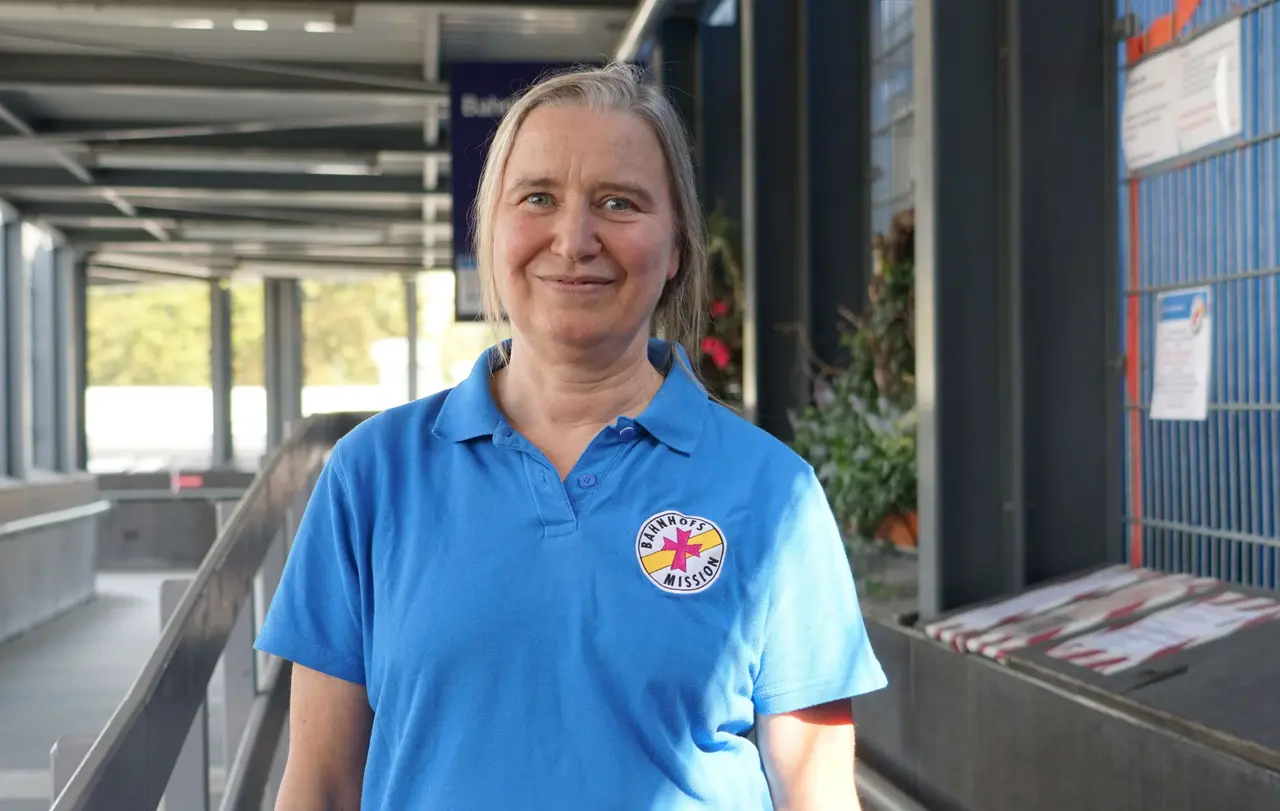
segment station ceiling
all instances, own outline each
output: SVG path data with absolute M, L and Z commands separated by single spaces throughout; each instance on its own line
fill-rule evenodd
M 448 140 L 448 64 L 452 61 L 589 61 L 610 56 L 634 11 L 637 0 L 541 0 L 537 2 L 360 2 L 152 0 L 149 4 L 0 1 L 0 196 L 37 224 L 54 229 L 89 257 L 94 276 L 123 280 L 158 274 L 204 277 L 218 275 L 322 276 L 448 268 L 452 257 Z

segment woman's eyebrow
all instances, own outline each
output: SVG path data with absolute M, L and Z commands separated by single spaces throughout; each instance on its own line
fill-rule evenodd
M 653 205 L 653 196 L 646 188 L 639 184 L 622 181 L 606 181 L 596 185 L 596 189 L 601 192 L 623 194 L 634 198 L 644 205 Z M 534 191 L 557 189 L 560 184 L 551 178 L 545 177 L 526 177 L 518 178 L 508 186 L 509 193 L 526 193 Z
M 650 192 L 642 186 L 637 184 L 624 182 L 606 182 L 599 185 L 600 190 L 610 192 L 619 193 L 633 197 L 645 205 L 653 205 L 653 198 Z
M 510 192 L 523 191 L 532 191 L 557 187 L 557 183 L 548 177 L 529 177 L 516 179 L 509 187 Z

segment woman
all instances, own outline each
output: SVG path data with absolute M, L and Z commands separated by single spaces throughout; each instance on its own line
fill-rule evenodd
M 513 340 L 486 353 L 458 387 L 370 418 L 337 444 L 312 497 L 257 644 L 294 663 L 289 755 L 277 809 L 463 810 L 856 809 L 849 697 L 884 686 L 885 678 L 869 646 L 837 528 L 812 469 L 782 444 L 708 398 L 676 344 L 650 337 L 653 329 L 695 346 L 706 282 L 706 249 L 688 149 L 672 106 L 631 68 L 614 66 L 559 75 L 535 85 L 510 108 L 491 145 L 477 199 L 477 256 L 490 317 L 507 314 Z

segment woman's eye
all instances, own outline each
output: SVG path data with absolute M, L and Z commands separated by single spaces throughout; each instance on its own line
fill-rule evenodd
M 607 209 L 615 213 L 619 213 L 631 211 L 633 207 L 629 201 L 622 198 L 613 197 L 606 200 L 605 205 Z
M 526 196 L 526 202 L 535 206 L 543 206 L 549 204 L 550 200 L 549 194 L 541 193 L 534 193 Z

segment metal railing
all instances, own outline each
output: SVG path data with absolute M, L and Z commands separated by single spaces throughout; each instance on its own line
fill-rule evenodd
M 130 690 L 102 732 L 83 750 L 73 741 L 60 741 L 52 753 L 56 797 L 51 811 L 139 811 L 157 808 L 164 799 L 171 811 L 209 808 L 207 695 L 211 677 L 225 651 L 228 675 L 233 657 L 253 673 L 248 701 L 240 703 L 238 723 L 228 723 L 226 775 L 220 806 L 223 811 L 261 809 L 288 712 L 289 663 L 270 657 L 253 658 L 253 633 L 279 579 L 296 524 L 331 448 L 368 414 L 342 413 L 309 417 L 275 450 L 229 517 L 193 579 L 161 596 L 170 611 L 158 644 Z M 236 704 L 228 684 L 228 714 Z

